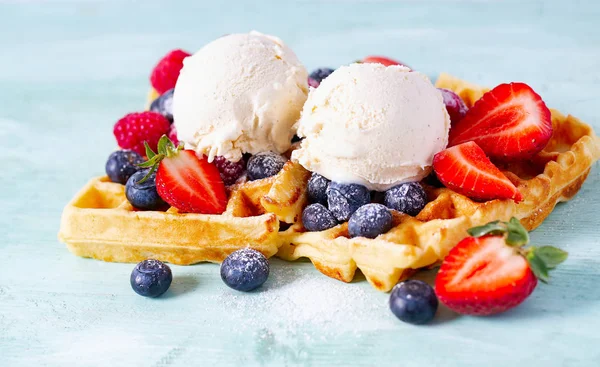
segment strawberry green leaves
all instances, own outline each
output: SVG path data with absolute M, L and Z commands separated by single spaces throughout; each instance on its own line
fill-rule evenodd
M 554 269 L 558 265 L 563 262 L 567 259 L 568 253 L 560 249 L 556 248 L 552 246 L 545 246 L 537 248 L 533 248 L 536 256 L 543 260 L 548 268 L 549 269 Z
M 528 262 L 530 268 L 537 278 L 546 284 L 549 279 L 549 271 L 553 269 L 558 265 L 566 260 L 568 253 L 562 250 L 552 246 L 548 246 L 536 247 L 532 246 L 525 248 L 529 241 L 529 234 L 517 218 L 513 217 L 507 222 L 497 221 L 493 221 L 481 226 L 474 227 L 468 230 L 469 235 L 475 238 L 485 236 L 504 236 L 507 245 L 515 248 L 519 254 L 525 257 Z
M 529 236 L 527 231 L 521 224 L 517 218 L 512 217 L 509 222 L 494 221 L 484 225 L 471 228 L 467 232 L 473 237 L 480 237 L 486 235 L 507 235 L 506 242 L 510 245 L 519 247 L 529 243 Z
M 523 227 L 518 219 L 513 216 L 506 225 L 508 232 L 507 236 L 506 241 L 509 245 L 514 246 L 520 247 L 529 243 L 529 235 L 526 229 Z
M 537 278 L 543 282 L 547 283 L 549 279 L 549 271 L 548 267 L 544 261 L 539 257 L 535 255 L 535 251 L 528 251 L 525 257 L 528 263 L 530 268 Z
M 538 279 L 545 283 L 547 283 L 549 279 L 549 270 L 553 269 L 558 265 L 566 260 L 568 253 L 562 250 L 552 246 L 545 246 L 537 248 L 532 246 L 527 250 L 526 257 L 531 269 Z
M 176 147 L 174 144 L 165 134 L 159 140 L 157 146 L 157 153 L 154 152 L 150 147 L 147 142 L 144 142 L 145 150 L 148 161 L 139 164 L 136 166 L 143 168 L 150 168 L 149 172 L 137 183 L 142 183 L 146 181 L 158 168 L 159 163 L 166 157 L 170 157 L 176 155 L 179 151 L 183 149 L 183 143 Z

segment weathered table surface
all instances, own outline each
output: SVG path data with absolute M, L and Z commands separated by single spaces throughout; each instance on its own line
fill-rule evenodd
M 77 258 L 55 239 L 62 207 L 89 177 L 101 174 L 108 153 L 114 146 L 112 124 L 125 113 L 139 109 L 144 102 L 149 71 L 159 56 L 171 48 L 181 47 L 193 51 L 222 34 L 255 29 L 282 37 L 310 68 L 341 65 L 371 53 L 393 56 L 434 77 L 441 70 L 484 85 L 520 80 L 530 83 L 545 99 L 548 105 L 583 119 L 600 130 L 598 107 L 600 76 L 600 6 L 595 1 L 429 1 L 211 1 L 25 1 L 0 1 L 0 159 L 3 174 L 0 195 L 0 366 L 150 366 L 249 365 L 512 366 L 600 366 L 600 249 L 599 197 L 600 171 L 596 166 L 577 198 L 560 206 L 532 236 L 534 243 L 559 246 L 571 252 L 568 261 L 552 275 L 551 285 L 541 285 L 522 306 L 501 316 L 486 318 L 456 317 L 443 308 L 435 324 L 419 328 L 398 322 L 387 308 L 387 295 L 373 290 L 363 279 L 348 285 L 322 276 L 308 263 L 272 262 L 272 276 L 260 293 L 238 294 L 222 285 L 216 265 L 173 266 L 174 283 L 165 298 L 153 300 L 135 296 L 128 283 L 132 264 L 115 264 Z

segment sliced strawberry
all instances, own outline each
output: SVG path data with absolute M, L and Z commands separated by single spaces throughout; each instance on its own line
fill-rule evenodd
M 363 63 L 377 63 L 382 64 L 385 66 L 399 65 L 409 67 L 403 63 L 397 61 L 386 57 L 380 56 L 369 56 L 360 61 Z
M 467 237 L 456 245 L 444 259 L 435 281 L 435 291 L 439 300 L 455 312 L 472 315 L 490 315 L 505 311 L 522 303 L 535 289 L 538 278 L 544 282 L 548 281 L 548 271 L 566 259 L 567 253 L 551 246 L 523 248 L 530 241 L 527 232 L 515 217 L 508 222 L 492 222 L 483 226 L 472 228 L 469 232 L 473 237 Z
M 439 300 L 449 308 L 461 314 L 480 315 L 487 315 L 502 312 L 523 302 L 533 291 L 537 284 L 537 279 L 529 267 L 525 258 L 519 255 L 510 247 L 506 245 L 503 236 L 488 236 L 478 238 L 468 237 L 457 244 L 444 260 L 436 277 L 435 290 Z
M 461 194 L 474 199 L 481 200 L 506 199 L 512 199 L 517 202 L 522 201 L 522 195 L 514 185 L 488 158 L 480 147 L 475 142 L 468 142 L 444 150 L 435 155 L 433 161 L 433 168 L 439 180 L 447 187 Z
M 483 95 L 457 124 L 453 125 L 449 140 L 449 147 L 469 141 L 474 141 L 482 148 L 487 155 L 495 159 L 504 160 L 526 159 L 534 155 L 543 149 L 551 137 L 553 132 L 550 112 L 541 98 L 531 87 L 523 83 L 512 83 L 500 85 Z
M 180 147 L 175 148 L 174 144 L 164 135 L 158 143 L 158 155 L 147 148 L 147 155 L 149 159 L 142 167 L 154 167 L 158 165 L 156 177 L 156 185 L 159 196 L 170 205 L 182 212 L 209 214 L 220 214 L 225 211 L 227 203 L 227 197 L 224 184 L 217 168 L 214 164 L 208 162 L 205 157 L 199 158 L 193 150 L 184 150 Z

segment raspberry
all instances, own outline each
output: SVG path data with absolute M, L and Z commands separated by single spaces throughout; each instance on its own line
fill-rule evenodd
M 172 124 L 168 133 L 168 137 L 176 146 L 180 143 L 179 142 L 177 135 L 177 131 L 176 128 L 174 124 Z
M 190 55 L 188 52 L 178 49 L 170 52 L 161 59 L 154 68 L 150 76 L 150 82 L 154 89 L 161 95 L 167 91 L 175 87 L 180 71 L 183 66 L 183 60 Z
M 246 169 L 246 163 L 243 157 L 239 162 L 232 162 L 228 160 L 221 156 L 214 157 L 214 163 L 217 167 L 220 173 L 222 179 L 225 185 L 233 185 L 244 173 Z
M 151 148 L 156 151 L 159 138 L 168 132 L 170 127 L 170 123 L 165 117 L 158 113 L 147 111 L 139 113 L 130 113 L 119 120 L 115 125 L 113 131 L 119 146 L 123 149 L 131 149 L 145 157 L 145 152 L 144 141 L 148 142 Z

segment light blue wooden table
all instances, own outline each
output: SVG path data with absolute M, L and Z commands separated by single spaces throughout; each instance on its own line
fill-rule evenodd
M 600 92 L 600 5 L 595 1 L 436 1 L 210 1 L 144 1 L 0 1 L 0 6 L 0 163 L 2 170 L 0 205 L 0 366 L 147 366 L 250 365 L 485 366 L 600 366 L 600 204 L 600 170 L 596 166 L 579 195 L 567 205 L 561 205 L 532 236 L 534 243 L 559 246 L 571 252 L 568 261 L 554 273 L 551 286 L 541 285 L 522 306 L 505 314 L 488 318 L 456 317 L 443 308 L 434 324 L 420 328 L 398 322 L 387 308 L 387 295 L 373 290 L 363 279 L 348 285 L 322 276 L 308 263 L 272 262 L 272 275 L 261 293 L 238 294 L 222 285 L 216 264 L 173 268 L 175 278 L 170 291 L 161 300 L 138 297 L 129 287 L 130 264 L 115 264 L 77 258 L 55 239 L 62 207 L 88 178 L 102 173 L 106 157 L 114 145 L 111 126 L 119 117 L 144 105 L 148 73 L 160 54 L 178 46 L 193 51 L 222 34 L 256 29 L 282 37 L 309 68 L 340 65 L 372 53 L 393 56 L 430 75 L 445 71 L 484 85 L 520 80 L 529 82 L 551 106 L 581 118 L 600 130 L 598 107 Z

